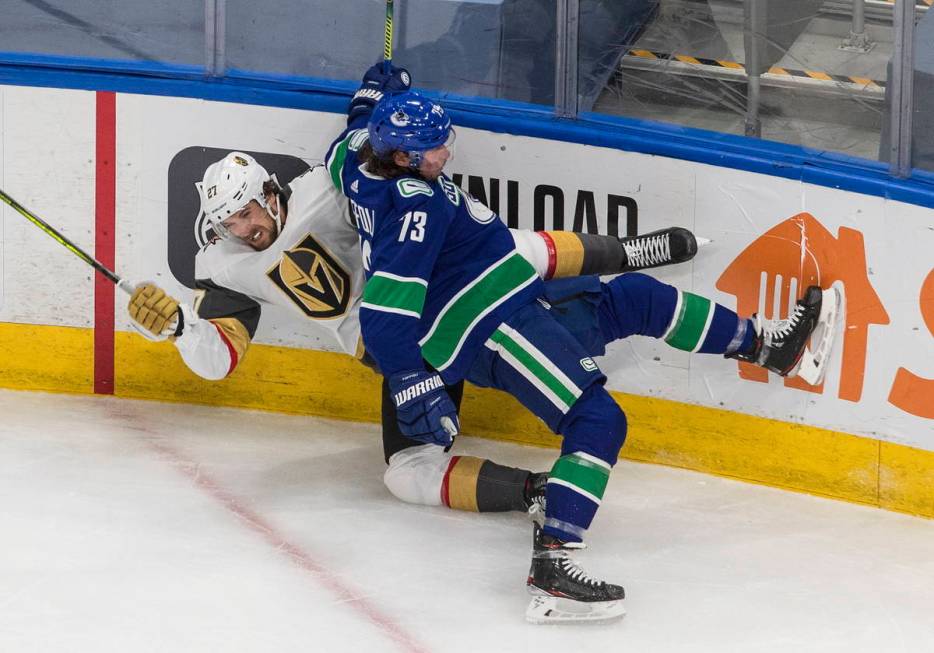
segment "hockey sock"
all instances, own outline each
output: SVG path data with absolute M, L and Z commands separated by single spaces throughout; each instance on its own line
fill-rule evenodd
M 747 353 L 751 353 L 755 347 L 756 342 L 755 333 L 755 328 L 751 319 L 745 318 L 738 318 L 737 331 L 724 353 L 728 355 L 738 352 Z
M 441 491 L 442 503 L 451 509 L 479 512 L 525 511 L 527 507 L 525 496 L 526 483 L 531 471 L 503 466 L 488 460 L 467 456 L 453 456 L 443 478 Z
M 610 236 L 595 235 L 561 231 L 543 231 L 537 233 L 545 242 L 548 252 L 548 267 L 545 279 L 569 277 L 574 276 L 615 274 L 619 273 L 625 260 L 625 251 L 617 238 Z
M 749 319 L 739 318 L 736 313 L 704 297 L 687 292 L 679 291 L 671 322 L 662 337 L 672 347 L 686 351 L 701 353 L 728 354 L 737 351 L 746 351 L 754 344 L 754 330 Z
M 585 533 L 592 521 L 600 504 L 607 485 L 611 469 L 610 464 L 594 456 L 581 452 L 575 452 L 560 457 L 555 463 L 550 473 L 546 493 L 546 518 L 544 528 L 545 533 L 565 541 L 582 541 Z

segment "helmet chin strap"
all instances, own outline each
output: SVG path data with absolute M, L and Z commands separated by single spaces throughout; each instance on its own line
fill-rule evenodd
M 281 233 L 282 225 L 281 217 L 282 213 L 282 208 L 280 204 L 282 197 L 281 191 L 274 193 L 275 199 L 276 197 L 277 210 L 274 214 L 271 209 L 270 202 L 264 199 L 263 205 L 268 215 L 271 217 L 275 224 L 277 237 Z M 274 181 L 277 187 L 281 187 L 274 172 L 270 177 L 270 180 Z
M 269 203 L 267 202 L 266 206 L 266 210 L 267 214 L 271 217 L 275 224 L 276 228 L 276 237 L 280 234 L 282 227 L 280 213 L 281 215 L 281 209 L 275 213 L 272 212 L 271 208 Z

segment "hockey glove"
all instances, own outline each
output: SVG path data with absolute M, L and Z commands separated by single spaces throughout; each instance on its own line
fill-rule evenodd
M 408 91 L 411 85 L 411 78 L 409 72 L 402 68 L 392 67 L 389 74 L 383 73 L 383 63 L 379 62 L 373 66 L 365 73 L 361 86 L 352 98 L 348 113 L 348 122 L 352 121 L 359 116 L 369 113 L 382 98 L 388 93 L 394 93 Z
M 397 411 L 397 419 L 402 433 L 408 437 L 424 443 L 435 444 L 446 447 L 450 446 L 459 429 L 457 411 L 446 390 L 444 383 L 438 374 L 420 370 L 396 373 L 389 378 L 390 392 Z
M 128 313 L 133 321 L 133 325 L 145 336 L 155 340 L 160 340 L 172 335 L 181 335 L 182 321 L 178 301 L 165 293 L 162 289 L 151 283 L 143 283 L 136 287 L 130 299 L 128 306 Z

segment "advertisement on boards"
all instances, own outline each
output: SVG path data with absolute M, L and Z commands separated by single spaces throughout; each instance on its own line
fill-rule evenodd
M 648 338 L 631 338 L 613 345 L 601 362 L 611 389 L 742 412 L 900 442 L 934 450 L 934 426 L 929 407 L 934 405 L 934 358 L 932 351 L 930 269 L 923 270 L 934 234 L 924 224 L 929 210 L 752 173 L 595 147 L 461 129 L 456 154 L 448 169 L 454 181 L 515 228 L 565 230 L 623 236 L 682 225 L 713 241 L 689 264 L 652 271 L 661 280 L 711 298 L 740 313 L 782 318 L 807 284 L 838 285 L 845 290 L 846 312 L 825 382 L 819 387 L 766 375 L 761 370 L 719 357 L 690 355 Z M 157 127 L 141 135 L 153 162 L 142 185 L 164 189 L 166 258 L 150 263 L 166 268 L 182 287 L 191 285 L 192 258 L 204 236 L 198 221 L 198 198 L 193 186 L 208 164 L 234 148 L 253 154 L 285 182 L 322 158 L 328 144 L 343 126 L 339 116 L 265 108 L 265 118 L 245 131 L 237 113 L 259 111 L 201 102 L 197 121 L 173 119 L 173 100 L 151 99 L 156 102 L 136 104 L 137 119 Z M 336 350 L 311 324 L 300 329 L 290 317 L 265 316 L 256 342 Z M 283 134 L 283 124 L 315 137 L 304 140 Z M 307 277 L 316 258 L 308 252 L 305 271 L 295 267 L 297 279 Z

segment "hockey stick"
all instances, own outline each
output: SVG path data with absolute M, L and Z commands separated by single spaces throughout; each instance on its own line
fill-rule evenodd
M 116 285 L 126 293 L 132 295 L 134 288 L 129 281 L 121 279 L 118 275 L 78 247 L 50 225 L 21 205 L 0 188 L 0 199 L 59 243 Z
M 391 67 L 393 44 L 393 22 L 394 0 L 386 0 L 386 10 L 384 40 L 384 50 L 383 73 L 388 75 L 391 71 Z

